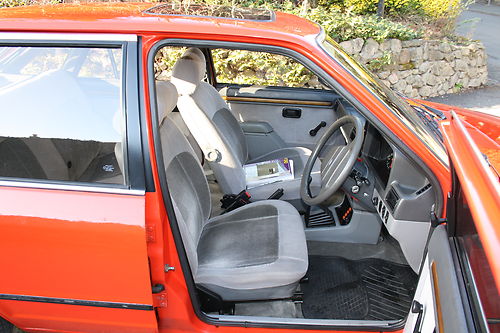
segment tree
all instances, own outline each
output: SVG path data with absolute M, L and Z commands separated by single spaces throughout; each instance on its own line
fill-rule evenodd
M 385 4 L 384 0 L 378 0 L 377 12 L 377 16 L 382 17 L 384 17 L 384 14 Z

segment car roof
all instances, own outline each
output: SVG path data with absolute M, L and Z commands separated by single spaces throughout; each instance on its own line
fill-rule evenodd
M 202 16 L 178 15 L 164 15 L 145 11 L 159 4 L 149 3 L 72 3 L 64 4 L 33 6 L 25 6 L 0 9 L 0 32 L 19 32 L 23 31 L 36 32 L 75 32 L 90 33 L 94 32 L 105 33 L 150 34 L 175 33 L 191 33 L 220 36 L 233 36 L 243 41 L 244 37 L 254 37 L 288 39 L 303 39 L 308 36 L 316 36 L 320 31 L 320 27 L 311 21 L 289 14 L 277 12 L 271 14 L 271 20 L 256 20 Z

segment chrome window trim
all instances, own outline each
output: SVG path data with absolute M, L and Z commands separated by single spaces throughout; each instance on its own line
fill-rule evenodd
M 94 33 L 96 34 L 88 33 L 46 33 L 18 32 L 0 32 L 0 40 L 18 40 L 20 39 L 30 41 L 28 40 L 35 41 L 47 40 L 54 41 L 99 41 L 122 42 L 137 42 L 137 35 L 131 34 L 108 34 Z
M 145 195 L 145 190 L 137 190 L 121 187 L 110 187 L 111 184 L 107 184 L 103 183 L 103 186 L 94 186 L 90 183 L 66 184 L 58 183 L 36 182 L 30 181 L 0 180 L 0 187 L 32 188 L 33 189 L 59 190 L 66 191 L 89 192 L 99 193 L 120 194 L 139 196 Z

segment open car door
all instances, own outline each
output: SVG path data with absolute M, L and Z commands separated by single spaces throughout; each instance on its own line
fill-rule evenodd
M 426 258 L 421 270 L 420 279 L 404 332 L 500 332 L 500 262 L 497 258 L 500 254 L 500 188 L 499 179 L 469 135 L 464 125 L 455 113 L 452 113 L 451 121 L 440 124 L 450 158 L 453 178 L 453 189 L 448 204 L 446 221 L 437 219 L 428 241 Z

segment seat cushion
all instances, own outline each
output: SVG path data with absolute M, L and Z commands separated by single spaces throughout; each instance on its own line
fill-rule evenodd
M 209 220 L 203 229 L 197 246 L 198 266 L 195 282 L 219 294 L 225 301 L 236 301 L 286 298 L 292 296 L 300 279 L 305 275 L 308 265 L 307 248 L 302 220 L 296 209 L 287 202 L 272 200 L 268 200 L 250 204 L 228 213 Z
M 254 201 L 263 200 L 267 199 L 273 192 L 280 188 L 283 188 L 285 194 L 279 199 L 284 200 L 296 200 L 300 199 L 300 186 L 303 170 L 311 153 L 309 149 L 301 147 L 291 147 L 275 150 L 250 161 L 247 163 L 253 163 L 271 160 L 285 157 L 293 160 L 294 175 L 294 179 L 290 180 L 262 185 L 248 190 Z M 320 177 L 319 173 L 320 169 L 320 162 L 318 158 L 312 170 L 313 181 L 311 185 L 312 188 L 320 186 Z

